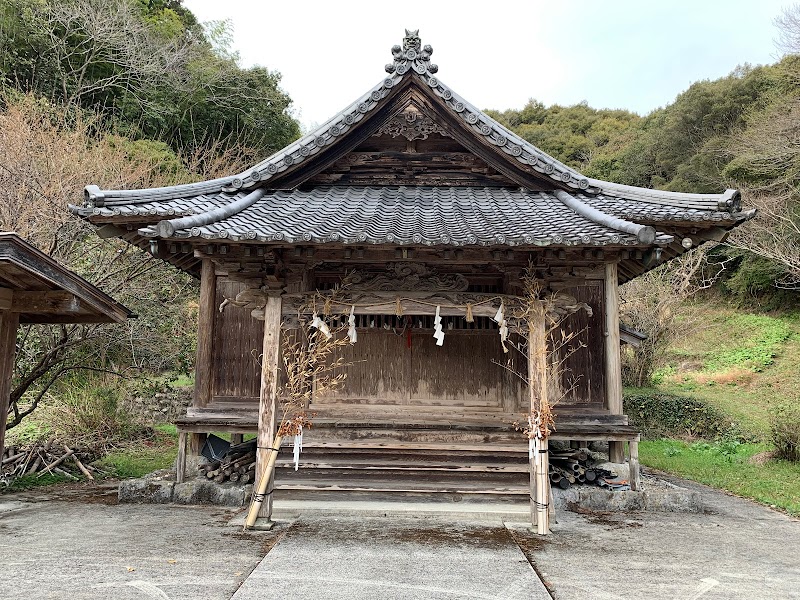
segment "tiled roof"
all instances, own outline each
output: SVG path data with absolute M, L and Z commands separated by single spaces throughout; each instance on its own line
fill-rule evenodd
M 352 187 L 322 186 L 311 190 L 267 191 L 246 208 L 221 220 L 201 226 L 175 228 L 173 238 L 188 238 L 272 241 L 310 243 L 378 243 L 432 245 L 572 245 L 639 244 L 637 235 L 600 224 L 571 210 L 555 194 L 494 187 Z M 193 199 L 146 203 L 133 207 L 108 207 L 80 210 L 81 215 L 111 216 L 136 213 L 151 216 L 193 215 Z M 248 195 L 240 192 L 232 195 L 201 196 L 203 209 L 218 208 L 245 200 Z M 154 226 L 140 230 L 141 235 L 155 238 L 158 229 Z M 659 244 L 670 243 L 672 237 L 661 234 L 654 240 Z M 586 201 L 586 196 L 577 194 L 577 201 Z
M 405 37 L 403 47 L 398 45 L 392 48 L 393 62 L 385 66 L 388 76 L 343 111 L 312 132 L 242 173 L 203 182 L 158 188 L 135 190 L 103 190 L 93 185 L 86 188 L 86 204 L 92 206 L 119 204 L 133 205 L 145 202 L 251 189 L 268 185 L 268 181 L 277 175 L 298 168 L 308 159 L 343 137 L 369 113 L 380 106 L 392 87 L 396 86 L 405 78 L 416 77 L 444 102 L 445 106 L 477 135 L 481 136 L 500 149 L 512 160 L 534 170 L 559 185 L 592 194 L 601 193 L 629 198 L 639 195 L 643 199 L 670 205 L 684 203 L 698 209 L 715 210 L 719 204 L 732 201 L 732 189 L 724 194 L 695 194 L 668 192 L 632 187 L 584 177 L 580 172 L 567 166 L 510 131 L 462 98 L 435 76 L 439 68 L 429 61 L 433 51 L 430 45 L 421 46 L 418 37 Z
M 694 194 L 658 191 L 587 178 L 520 138 L 460 97 L 436 77 L 438 68 L 429 61 L 433 49 L 413 35 L 405 37 L 403 46 L 392 47 L 393 62 L 385 66 L 388 76 L 358 100 L 315 131 L 240 174 L 192 184 L 141 190 L 103 190 L 87 185 L 84 206 L 71 206 L 73 212 L 85 218 L 112 221 L 117 217 L 152 224 L 138 231 L 143 237 L 284 241 L 304 243 L 383 243 L 447 245 L 540 245 L 667 244 L 673 240 L 668 234 L 658 234 L 654 228 L 674 222 L 704 222 L 729 228 L 753 215 L 753 211 L 741 211 L 739 191 L 729 190 L 721 194 Z M 435 96 L 472 133 L 497 147 L 517 166 L 538 172 L 541 179 L 553 182 L 553 192 L 535 192 L 517 188 L 423 187 L 318 187 L 304 191 L 278 191 L 269 187 L 271 178 L 302 167 L 308 159 L 339 140 L 384 102 L 391 89 L 407 78 L 416 78 L 415 83 Z

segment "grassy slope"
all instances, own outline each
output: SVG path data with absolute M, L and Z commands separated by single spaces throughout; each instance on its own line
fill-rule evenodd
M 698 323 L 688 335 L 683 336 L 673 344 L 666 356 L 667 363 L 659 389 L 679 395 L 693 396 L 706 401 L 732 417 L 743 431 L 763 440 L 768 438 L 768 422 L 770 403 L 800 400 L 800 315 L 778 316 L 747 314 L 727 307 L 705 305 L 691 308 Z
M 720 444 L 693 444 L 676 440 L 643 441 L 640 450 L 642 462 L 652 467 L 726 490 L 738 495 L 781 508 L 795 515 L 800 515 L 800 465 L 778 460 L 755 465 L 748 460 L 754 454 L 769 450 L 769 414 L 772 403 L 800 401 L 800 315 L 765 315 L 745 313 L 721 305 L 692 306 L 693 319 L 698 323 L 688 335 L 683 336 L 669 349 L 658 390 L 682 396 L 692 396 L 713 405 L 737 423 L 740 430 L 761 442 L 736 446 L 732 452 L 720 452 Z
M 720 452 L 718 444 L 692 444 L 677 440 L 643 441 L 640 445 L 640 458 L 643 463 L 656 469 L 729 491 L 739 496 L 749 498 L 765 504 L 783 509 L 794 515 L 800 515 L 800 464 L 783 461 L 770 461 L 764 464 L 754 464 L 748 461 L 755 454 L 770 449 L 766 444 L 744 444 L 733 449 L 728 453 Z

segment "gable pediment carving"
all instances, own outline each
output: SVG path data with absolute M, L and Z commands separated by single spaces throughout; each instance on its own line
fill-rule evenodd
M 397 263 L 388 263 L 385 272 L 369 272 L 357 270 L 350 272 L 342 281 L 342 286 L 352 291 L 455 291 L 462 292 L 467 290 L 469 285 L 467 278 L 460 274 L 448 274 L 440 273 L 423 264 L 417 263 L 399 262 Z
M 426 114 L 411 102 L 407 107 L 395 115 L 384 124 L 372 136 L 377 137 L 385 135 L 395 138 L 402 136 L 409 141 L 428 139 L 431 134 L 438 134 L 444 137 L 452 138 L 451 134 L 434 120 L 430 115 Z

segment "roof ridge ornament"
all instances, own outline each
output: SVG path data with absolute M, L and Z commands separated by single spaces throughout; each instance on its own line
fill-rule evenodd
M 398 45 L 394 45 L 391 50 L 395 62 L 385 65 L 386 73 L 402 75 L 412 69 L 419 74 L 435 74 L 438 70 L 438 66 L 430 62 L 430 57 L 433 53 L 433 49 L 431 45 L 422 46 L 421 39 L 418 34 L 419 30 L 407 30 L 406 28 L 402 46 Z

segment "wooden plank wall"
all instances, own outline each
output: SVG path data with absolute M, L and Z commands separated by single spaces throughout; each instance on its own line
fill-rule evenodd
M 469 411 L 519 414 L 527 409 L 526 387 L 520 379 L 493 361 L 504 364 L 510 360 L 512 368 L 525 375 L 527 366 L 519 352 L 503 353 L 496 327 L 484 330 L 447 330 L 444 346 L 437 348 L 430 329 L 412 329 L 412 344 L 409 350 L 406 334 L 395 335 L 391 330 L 360 328 L 358 343 L 345 349 L 347 379 L 343 387 L 331 394 L 315 398 L 314 406 L 356 405 L 422 407 L 464 407 Z M 238 408 L 257 408 L 259 392 L 259 356 L 264 323 L 251 318 L 250 311 L 228 305 L 222 314 L 215 310 L 213 404 L 227 403 Z M 595 404 L 602 405 L 604 397 L 604 314 L 602 282 L 590 282 L 586 285 L 563 290 L 593 307 L 593 317 L 582 311 L 568 318 L 561 327 L 579 332 L 577 338 L 587 344 L 565 360 L 561 384 L 562 389 L 570 390 L 558 403 L 563 406 Z M 244 289 L 245 284 L 221 279 L 217 283 L 216 306 Z
M 593 313 L 590 318 L 584 310 L 568 317 L 561 326 L 567 332 L 572 331 L 576 332 L 575 341 L 582 341 L 585 345 L 564 360 L 561 385 L 566 394 L 559 404 L 564 405 L 581 405 L 595 403 L 602 405 L 605 396 L 604 381 L 604 318 L 603 281 L 588 281 L 584 286 L 567 288 L 562 291 L 575 297 L 578 301 L 587 303 L 592 309 Z
M 259 359 L 263 337 L 264 322 L 252 318 L 249 310 L 228 305 L 222 313 L 215 309 L 216 320 L 214 330 L 213 359 L 214 368 L 213 391 L 213 402 L 233 402 L 253 405 L 253 409 L 257 411 L 260 389 L 260 366 Z M 215 306 L 216 308 L 227 298 L 232 298 L 245 289 L 247 284 L 218 278 Z
M 517 353 L 503 354 L 497 331 L 446 331 L 444 346 L 436 347 L 432 329 L 412 332 L 411 349 L 405 335 L 396 335 L 390 331 L 361 330 L 356 345 L 345 348 L 344 359 L 352 364 L 346 368 L 347 378 L 343 387 L 328 395 L 315 398 L 314 405 L 352 404 L 418 407 L 428 406 L 439 407 L 458 406 L 480 411 L 518 412 L 524 402 L 524 386 L 521 380 L 493 361 L 506 362 L 509 358 L 517 363 L 521 362 Z M 515 368 L 525 368 L 520 364 L 515 364 Z

